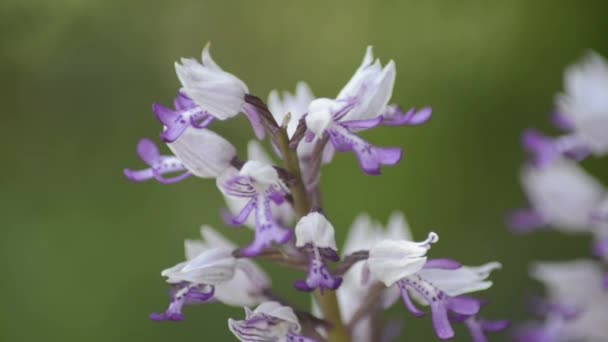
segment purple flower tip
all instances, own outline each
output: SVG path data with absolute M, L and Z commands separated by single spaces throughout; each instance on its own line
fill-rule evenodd
M 531 154 L 533 158 L 532 162 L 535 166 L 540 167 L 546 166 L 556 159 L 560 154 L 553 142 L 553 140 L 534 129 L 527 129 L 522 135 L 522 144 L 525 150 Z
M 529 233 L 533 231 L 538 230 L 544 227 L 546 223 L 544 219 L 536 211 L 529 209 L 516 209 L 507 215 L 506 220 L 508 226 L 512 232 L 520 234 Z
M 151 313 L 149 317 L 151 320 L 159 322 L 162 321 L 175 321 L 173 322 L 181 321 L 184 319 L 183 314 L 179 313 L 169 313 L 171 314 L 163 313 Z

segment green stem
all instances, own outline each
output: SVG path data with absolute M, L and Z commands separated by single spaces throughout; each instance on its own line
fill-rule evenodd
M 296 150 L 289 148 L 289 139 L 285 127 L 282 127 L 278 133 L 278 144 L 287 170 L 294 178 L 291 187 L 291 191 L 293 198 L 295 211 L 298 218 L 304 216 L 310 212 L 311 207 L 309 198 L 303 181 Z M 328 333 L 328 341 L 333 342 L 350 342 L 351 340 L 341 319 L 340 310 L 336 295 L 334 291 L 328 291 L 323 294 L 316 290 L 315 297 L 323 314 L 323 318 L 331 323 L 332 326 Z

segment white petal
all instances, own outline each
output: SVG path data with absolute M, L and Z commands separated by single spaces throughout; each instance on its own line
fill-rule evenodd
M 317 212 L 312 212 L 301 218 L 299 222 L 297 223 L 295 228 L 296 240 L 296 247 L 302 247 L 308 244 L 312 244 L 320 248 L 330 248 L 336 251 L 337 249 L 335 239 L 335 233 L 334 228 L 328 220 L 321 214 Z
M 222 303 L 234 306 L 252 306 L 257 305 L 266 300 L 263 290 L 270 287 L 270 279 L 259 267 L 249 260 L 237 260 L 237 268 L 233 278 L 228 281 L 217 286 L 214 295 L 215 298 Z
M 309 104 L 314 100 L 314 96 L 308 85 L 304 82 L 298 82 L 296 86 L 296 90 L 293 95 L 288 92 L 284 92 L 281 100 L 278 91 L 274 90 L 269 94 L 268 101 L 268 107 L 275 119 L 279 124 L 283 123 L 286 114 L 291 113 L 291 119 L 287 126 L 287 132 L 289 137 L 291 138 L 295 132 L 299 122 L 303 115 L 307 112 Z
M 180 277 L 185 281 L 195 283 L 215 285 L 229 280 L 233 277 L 236 266 L 236 260 L 232 255 L 232 250 L 221 248 L 213 248 L 205 251 L 193 259 L 187 262 L 180 271 Z
M 332 100 L 324 98 L 320 98 L 315 100 L 311 102 L 308 108 L 308 113 L 305 120 L 308 129 L 316 135 L 321 136 L 330 126 L 332 122 L 332 111 L 340 106 L 340 104 Z
M 261 185 L 269 186 L 270 185 L 279 184 L 280 180 L 276 171 L 271 165 L 258 161 L 254 160 L 250 160 L 244 164 L 239 173 L 244 176 L 250 177 L 253 181 Z
M 284 306 L 279 303 L 275 301 L 269 301 L 263 303 L 256 308 L 253 312 L 253 314 L 262 314 L 277 318 L 279 319 L 293 324 L 295 328 L 293 331 L 297 333 L 300 331 L 300 325 L 298 319 L 293 310 L 293 309 L 287 306 Z
M 526 167 L 522 170 L 521 179 L 526 194 L 533 207 L 548 223 L 556 228 L 566 231 L 584 231 L 589 229 L 591 213 L 602 199 L 605 193 L 603 186 L 574 162 L 563 159 L 542 168 Z
M 269 165 L 273 165 L 274 163 L 270 157 L 266 152 L 258 140 L 250 140 L 247 146 L 248 156 L 248 160 L 253 160 L 261 162 Z
M 457 296 L 468 293 L 484 290 L 492 286 L 492 281 L 486 281 L 492 271 L 501 268 L 501 264 L 497 262 L 491 262 L 481 266 L 475 267 L 464 266 L 454 270 L 436 269 L 424 269 L 419 272 L 419 275 L 450 296 Z
M 387 230 L 386 237 L 387 239 L 402 240 L 411 240 L 413 239 L 408 222 L 407 221 L 404 214 L 401 212 L 393 212 L 389 217 L 387 224 Z
M 239 79 L 233 75 L 222 70 L 212 59 L 209 52 L 209 45 L 207 45 L 202 53 L 203 64 L 199 64 L 198 62 L 192 59 L 182 59 L 181 64 L 175 63 L 176 72 L 186 94 L 200 107 L 218 119 L 224 120 L 234 116 L 240 112 L 244 102 L 244 97 L 248 92 L 247 86 Z
M 184 245 L 186 260 L 190 260 L 193 259 L 209 248 L 207 244 L 202 241 L 198 240 L 192 240 L 189 239 L 185 240 Z
M 168 146 L 190 172 L 199 177 L 206 178 L 214 178 L 231 165 L 229 164 L 236 155 L 236 151 L 235 147 L 219 135 L 207 129 L 197 129 L 190 127 L 175 141 L 167 144 Z
M 379 243 L 370 250 L 369 258 L 367 262 L 369 269 L 373 276 L 380 280 L 387 286 L 391 286 L 397 281 L 415 273 L 421 270 L 427 260 L 426 255 L 431 243 L 437 242 L 438 238 L 435 233 L 430 233 L 428 239 L 420 243 L 403 240 L 385 240 Z

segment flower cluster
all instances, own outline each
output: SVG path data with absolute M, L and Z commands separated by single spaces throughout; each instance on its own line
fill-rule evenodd
M 525 131 L 522 137 L 522 145 L 531 157 L 520 172 L 521 182 L 530 204 L 529 208 L 515 210 L 509 216 L 508 221 L 513 230 L 520 233 L 549 228 L 566 233 L 587 233 L 593 237 L 593 254 L 601 262 L 581 260 L 558 263 L 540 263 L 533 266 L 531 273 L 534 278 L 544 283 L 547 289 L 547 299 L 534 300 L 533 307 L 535 312 L 545 319 L 543 323 L 532 323 L 522 329 L 520 340 L 527 342 L 563 341 L 602 341 L 608 336 L 605 324 L 599 322 L 608 315 L 608 296 L 605 290 L 608 278 L 601 278 L 608 259 L 608 194 L 603 184 L 583 169 L 578 163 L 590 155 L 598 157 L 608 154 L 608 62 L 595 53 L 590 53 L 579 62 L 566 70 L 564 83 L 565 92 L 556 97 L 556 108 L 551 121 L 563 134 L 553 139 L 531 129 Z
M 478 315 L 485 301 L 471 297 L 470 293 L 488 289 L 493 283 L 487 279 L 492 271 L 501 267 L 497 261 L 470 268 L 450 259 L 429 259 L 426 255 L 439 238 L 435 232 L 429 232 L 427 238 L 419 242 L 413 241 L 403 213 L 395 213 L 389 219 L 386 229 L 365 215 L 357 217 L 340 252 L 335 239 L 335 229 L 321 207 L 319 183 L 322 166 L 331 162 L 336 152 L 353 152 L 363 173 L 377 176 L 383 167 L 397 165 L 403 156 L 401 148 L 375 146 L 361 137 L 360 132 L 381 126 L 419 126 L 431 118 L 431 108 L 403 110 L 390 102 L 396 75 L 395 63 L 391 61 L 383 66 L 369 47 L 360 66 L 335 98 L 315 98 L 309 87 L 303 82 L 297 84 L 295 93 L 271 91 L 267 103 L 251 93 L 243 81 L 222 69 L 212 58 L 208 44 L 203 50 L 201 63 L 194 59 L 182 59 L 175 67 L 181 85 L 172 108 L 159 104 L 153 104 L 153 110 L 162 127 L 160 137 L 173 154 L 163 155 L 151 139 L 142 139 L 137 146 L 137 154 L 149 166 L 141 170 L 124 169 L 125 177 L 134 182 L 153 180 L 166 184 L 192 180 L 191 176 L 214 179 L 228 206 L 221 214 L 227 226 L 245 226 L 253 230 L 253 240 L 245 246 L 238 247 L 208 225 L 201 228 L 202 240 L 185 240 L 185 260 L 161 272 L 169 285 L 170 303 L 165 312 L 152 314 L 151 319 L 159 321 L 178 321 L 184 319 L 184 307 L 196 304 L 215 302 L 246 308 L 243 320 L 228 319 L 228 328 L 241 341 L 368 341 L 395 338 L 400 330 L 377 319 L 401 298 L 406 308 L 417 318 L 427 314 L 414 303 L 428 307 L 436 335 L 443 340 L 454 336 L 453 324 L 465 324 L 476 342 L 487 341 L 486 333 L 502 330 L 507 326 L 507 321 L 486 321 Z M 289 300 L 277 296 L 269 276 L 256 264 L 256 260 L 265 260 L 302 271 L 302 276 L 292 284 L 297 291 L 315 293 L 311 311 L 293 307 Z M 214 122 L 228 120 L 242 113 L 249 119 L 256 139 L 250 142 L 246 156 L 241 155 L 231 143 L 212 130 Z M 276 156 L 267 155 L 261 142 L 266 138 Z

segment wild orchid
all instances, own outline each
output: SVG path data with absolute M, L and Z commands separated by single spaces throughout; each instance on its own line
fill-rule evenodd
M 212 58 L 208 44 L 203 50 L 201 62 L 187 57 L 175 65 L 180 86 L 172 109 L 156 103 L 152 108 L 160 124 L 161 139 L 172 153 L 163 153 L 150 139 L 141 140 L 136 151 L 149 168 L 136 171 L 125 169 L 127 179 L 138 182 L 154 179 L 163 184 L 169 184 L 195 177 L 214 179 L 227 207 L 221 214 L 227 226 L 253 229 L 253 240 L 242 248 L 233 244 L 211 227 L 202 226 L 202 240 L 185 240 L 186 260 L 161 272 L 170 286 L 170 303 L 165 312 L 152 314 L 151 319 L 159 321 L 178 321 L 185 318 L 184 310 L 188 305 L 216 302 L 245 308 L 245 319 L 228 319 L 228 328 L 238 340 L 279 342 L 372 341 L 396 337 L 401 328 L 382 324 L 377 318 L 401 297 L 407 308 L 417 317 L 425 314 L 413 304 L 412 298 L 420 304 L 429 306 L 436 336 L 444 340 L 454 336 L 453 324 L 465 324 L 476 342 L 484 341 L 486 333 L 504 329 L 507 323 L 487 321 L 477 315 L 484 301 L 463 295 L 489 288 L 492 284 L 487 277 L 501 265 L 495 262 L 476 267 L 468 267 L 450 259 L 427 257 L 432 245 L 440 241 L 437 233 L 429 231 L 426 240 L 413 242 L 404 214 L 397 212 L 390 216 L 386 229 L 363 214 L 358 216 L 341 251 L 336 242 L 337 229 L 321 206 L 320 170 L 332 161 L 335 152 L 354 152 L 363 171 L 371 175 L 379 174 L 382 166 L 396 166 L 402 158 L 401 147 L 376 147 L 360 137 L 358 132 L 383 126 L 419 126 L 431 119 L 431 108 L 403 110 L 390 102 L 396 75 L 395 63 L 391 61 L 383 66 L 368 46 L 362 63 L 335 98 L 315 98 L 307 83 L 298 82 L 294 93 L 271 91 L 267 105 L 260 97 L 253 95 L 243 81 L 220 67 Z M 302 274 L 292 283 L 295 290 L 313 294 L 313 309 L 297 308 L 289 298 L 278 296 L 271 279 L 255 262 L 264 260 L 297 270 Z M 249 142 L 246 155 L 240 154 L 233 144 L 214 131 L 215 122 L 229 120 L 240 113 L 247 115 L 257 139 Z M 266 138 L 276 158 L 267 154 L 261 142 Z

